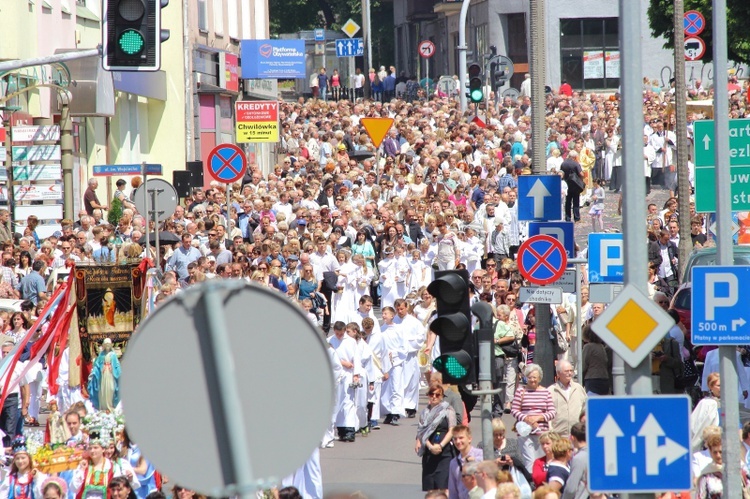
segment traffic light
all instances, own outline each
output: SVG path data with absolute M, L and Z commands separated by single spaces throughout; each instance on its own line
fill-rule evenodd
M 482 68 L 480 64 L 477 63 L 473 63 L 468 66 L 469 88 L 469 96 L 472 103 L 479 103 L 484 100 L 483 87 Z
M 169 30 L 161 30 L 161 9 L 167 6 L 169 0 L 103 0 L 103 19 L 102 36 L 103 66 L 105 70 L 126 71 L 156 71 L 160 70 L 161 54 L 161 43 L 169 39 Z
M 503 66 L 498 63 L 494 62 L 490 64 L 490 70 L 492 86 L 493 90 L 497 93 L 500 88 L 506 84 L 508 78 L 505 70 Z
M 471 329 L 471 316 L 469 298 L 469 278 L 467 270 L 457 270 L 453 271 L 437 271 L 435 279 L 428 285 L 428 292 L 435 297 L 437 306 L 437 318 L 431 323 L 430 328 L 439 337 L 441 355 L 433 363 L 434 367 L 443 374 L 444 382 L 451 384 L 471 384 L 477 382 L 477 372 L 475 368 L 476 346 L 475 339 Z

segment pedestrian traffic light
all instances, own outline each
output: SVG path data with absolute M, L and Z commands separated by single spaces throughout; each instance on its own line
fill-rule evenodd
M 476 103 L 482 102 L 484 98 L 483 89 L 482 66 L 477 63 L 473 63 L 468 66 L 469 86 L 469 95 L 471 102 Z
M 471 328 L 471 316 L 469 300 L 469 278 L 467 270 L 456 270 L 454 271 L 436 271 L 435 278 L 428 287 L 428 292 L 435 297 L 437 306 L 437 318 L 431 323 L 430 328 L 439 338 L 441 355 L 433 362 L 433 366 L 442 373 L 444 382 L 451 384 L 471 384 L 477 382 L 477 373 L 475 368 L 476 344 Z
M 156 71 L 160 69 L 161 55 L 161 43 L 169 39 L 169 30 L 161 30 L 161 9 L 167 6 L 169 0 L 104 0 L 103 4 L 102 51 L 102 60 L 104 69 L 112 71 Z

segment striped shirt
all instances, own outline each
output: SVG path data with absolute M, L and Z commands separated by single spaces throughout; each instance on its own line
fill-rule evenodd
M 540 434 L 549 430 L 549 421 L 555 418 L 556 412 L 552 397 L 549 391 L 540 387 L 535 390 L 529 391 L 524 388 L 519 388 L 516 392 L 512 403 L 511 414 L 517 421 L 521 421 L 526 417 L 530 415 L 544 415 L 544 420 L 539 422 L 536 428 L 532 430 L 531 434 Z

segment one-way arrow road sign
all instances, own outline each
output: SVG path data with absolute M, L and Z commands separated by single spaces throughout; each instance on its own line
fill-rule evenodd
M 520 175 L 518 179 L 518 219 L 532 221 L 551 221 L 560 220 L 562 216 L 561 197 L 561 178 L 556 175 Z

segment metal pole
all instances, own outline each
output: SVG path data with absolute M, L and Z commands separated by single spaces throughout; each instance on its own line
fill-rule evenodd
M 68 61 L 101 55 L 101 47 L 93 49 L 87 49 L 79 51 L 69 52 L 42 57 L 27 59 L 0 62 L 0 72 L 4 72 L 27 67 L 44 65 Z
M 471 0 L 463 0 L 459 18 L 459 38 L 457 47 L 459 59 L 459 89 L 458 89 L 460 108 L 461 113 L 465 113 L 467 109 L 467 98 L 466 93 L 467 75 L 466 71 L 467 61 L 466 53 L 467 49 L 466 40 L 466 26 L 469 8 Z
M 531 79 L 531 100 L 532 164 L 534 174 L 540 175 L 546 173 L 545 151 L 546 147 L 545 98 L 544 90 L 545 74 L 545 39 L 543 26 L 544 20 L 544 0 L 531 0 L 530 5 L 530 29 L 531 37 L 530 41 L 531 61 L 530 65 Z M 542 386 L 549 386 L 554 383 L 555 369 L 555 351 L 552 339 L 549 333 L 552 328 L 552 318 L 550 306 L 545 304 L 535 304 L 537 338 L 534 353 L 534 362 L 541 366 L 544 376 L 541 382 Z
M 727 47 L 728 41 L 726 32 L 727 24 L 726 0 L 713 0 L 712 18 L 714 72 L 714 116 L 715 138 L 717 246 L 718 265 L 733 265 L 733 256 L 731 222 L 731 194 L 729 152 L 729 106 L 727 88 L 727 70 L 728 64 Z M 737 433 L 739 420 L 738 377 L 736 365 L 736 348 L 732 346 L 719 346 L 721 389 L 721 414 L 723 454 L 723 461 L 732 467 L 740 461 L 740 444 Z M 722 477 L 724 497 L 742 497 L 741 485 L 735 473 L 724 473 Z
M 430 58 L 425 58 L 425 85 L 426 97 L 428 101 L 429 99 L 430 88 L 429 79 L 429 62 Z
M 619 42 L 622 66 L 621 78 L 622 90 L 621 114 L 623 137 L 623 165 L 633 165 L 633 168 L 622 168 L 624 175 L 623 189 L 624 200 L 627 210 L 623 218 L 623 245 L 625 268 L 625 283 L 633 285 L 642 293 L 647 294 L 647 285 L 645 277 L 647 273 L 647 256 L 643 246 L 643 221 L 646 217 L 646 189 L 642 168 L 635 166 L 643 163 L 643 147 L 642 140 L 643 120 L 641 86 L 642 69 L 641 36 L 641 3 L 630 0 L 619 0 L 620 17 L 619 24 Z M 653 393 L 652 387 L 650 363 L 647 358 L 636 367 L 626 367 L 624 371 L 625 379 L 620 376 L 615 385 L 615 394 L 623 394 L 625 388 L 628 394 L 637 395 L 649 395 Z M 652 498 L 654 494 L 630 494 L 631 498 Z M 623 369 L 624 361 L 618 356 L 614 356 L 618 369 Z M 613 367 L 613 379 L 615 374 Z
M 211 282 L 205 285 L 204 302 L 204 310 L 206 315 L 210 340 L 212 344 L 212 350 L 215 369 L 215 378 L 218 382 L 218 390 L 217 394 L 221 407 L 219 413 L 223 415 L 223 421 L 216 423 L 232 429 L 232 438 L 228 439 L 229 447 L 229 456 L 232 464 L 233 480 L 241 498 L 249 499 L 255 496 L 250 492 L 254 484 L 253 470 L 249 454 L 243 443 L 247 441 L 243 408 L 239 395 L 238 383 L 234 374 L 235 370 L 232 349 L 228 336 L 228 329 L 223 312 L 223 303 L 220 295 L 222 288 L 226 287 L 219 283 Z
M 492 382 L 493 359 L 494 337 L 492 326 L 493 322 L 493 314 L 491 306 L 484 302 L 478 302 L 471 307 L 472 313 L 479 319 L 480 329 L 475 332 L 477 336 L 479 359 L 478 372 L 479 390 L 470 393 L 481 397 L 482 441 L 483 456 L 485 460 L 494 459 L 493 432 L 492 427 L 492 396 L 499 393 L 501 389 L 493 389 Z
M 62 104 L 61 108 L 60 129 L 61 165 L 63 177 L 64 195 L 63 207 L 64 209 L 64 218 L 75 219 L 73 189 L 73 149 L 72 120 L 69 107 L 72 96 L 69 91 L 61 91 L 60 94 Z
M 144 201 L 145 213 L 141 215 L 143 216 L 146 224 L 145 237 L 146 235 L 146 255 L 147 257 L 151 254 L 150 241 L 150 221 L 149 198 L 146 185 L 147 179 L 147 165 L 144 160 L 141 165 L 143 195 Z M 154 263 L 158 269 L 159 262 L 159 258 L 157 254 Z
M 5 141 L 5 149 L 6 151 L 5 164 L 8 180 L 8 204 L 10 215 L 8 223 L 8 227 L 12 235 L 14 231 L 14 224 L 15 216 L 14 211 L 15 207 L 14 180 L 12 164 L 12 113 L 6 110 L 4 113 L 4 125 L 6 134 Z
M 576 367 L 578 375 L 578 381 L 583 385 L 582 346 L 583 348 L 582 333 L 582 327 L 581 329 L 582 319 L 581 314 L 582 314 L 581 291 L 582 286 L 581 283 L 581 264 L 575 264 L 576 272 L 576 320 L 575 324 L 576 336 L 576 348 L 577 352 L 576 363 Z
M 684 0 L 674 0 L 674 34 L 675 100 L 675 131 L 677 149 L 674 163 L 677 170 L 678 190 L 678 205 L 679 213 L 684 214 L 690 213 L 690 190 L 687 165 L 688 161 L 688 147 L 686 109 L 686 75 L 685 60 L 683 50 L 685 36 L 684 31 Z M 679 219 L 680 242 L 679 247 L 679 271 L 681 277 L 693 245 L 690 235 L 691 223 L 690 217 L 682 215 Z
M 366 22 L 364 23 L 365 33 L 364 32 L 365 37 L 364 41 L 365 45 L 367 65 L 368 72 L 370 68 L 374 68 L 373 64 L 372 49 L 371 19 L 371 0 L 364 0 L 365 4 Z M 366 84 L 369 84 L 369 80 L 370 79 L 366 78 Z
M 160 255 L 159 223 L 158 200 L 158 194 L 162 191 L 159 189 L 153 189 L 150 191 L 152 199 L 152 208 L 153 218 L 155 230 L 155 245 L 157 257 L 161 260 Z M 156 266 L 161 272 L 161 268 L 160 264 Z

